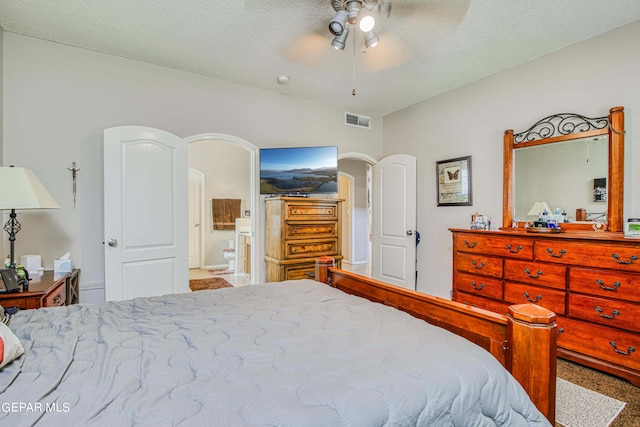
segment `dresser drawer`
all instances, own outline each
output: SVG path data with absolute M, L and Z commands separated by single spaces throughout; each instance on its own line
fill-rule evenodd
M 475 307 L 506 315 L 508 311 L 509 304 L 475 295 L 469 294 L 462 292 L 458 292 L 457 297 L 455 301 L 474 307 Z
M 640 370 L 640 335 L 622 330 L 597 325 L 572 319 L 565 318 L 557 323 L 562 330 L 558 337 L 558 346 L 570 350 L 636 370 Z
M 479 255 L 459 253 L 456 260 L 456 269 L 459 271 L 494 277 L 501 278 L 503 273 L 503 260 L 502 258 Z
M 503 293 L 503 285 L 501 279 L 463 273 L 456 273 L 455 278 L 455 285 L 458 290 L 463 292 L 501 300 Z
M 65 305 L 66 299 L 66 286 L 63 282 L 59 287 L 56 288 L 42 299 L 42 307 L 48 307 L 61 306 Z
M 583 295 L 570 294 L 568 315 L 573 318 L 595 322 L 603 325 L 626 329 L 635 332 L 640 332 L 640 305 L 619 300 L 594 297 Z
M 636 274 L 607 270 L 573 267 L 569 269 L 569 289 L 573 292 L 578 292 L 582 293 L 621 299 L 629 301 L 640 302 L 640 275 Z
M 287 202 L 284 216 L 284 220 L 338 220 L 338 203 L 325 203 L 319 202 L 315 203 L 311 203 L 303 201 L 299 202 L 291 201 Z
M 315 268 L 315 263 L 310 263 L 306 264 L 298 264 L 284 267 L 284 280 L 312 279 L 314 278 Z
M 564 315 L 565 311 L 565 304 L 566 292 L 527 284 L 519 284 L 511 282 L 505 282 L 504 297 L 505 301 L 512 304 L 518 304 L 531 303 L 539 305 L 548 309 L 560 315 Z
M 318 238 L 331 237 L 338 238 L 337 222 L 333 221 L 329 222 L 308 222 L 290 221 L 285 224 L 285 239 Z
M 640 272 L 640 245 L 628 245 L 597 243 L 599 244 L 590 243 L 563 241 L 555 241 L 551 240 L 545 241 L 540 240 L 534 243 L 534 256 L 537 261 L 545 261 L 566 264 L 570 264 L 591 267 L 605 268 L 626 271 Z
M 533 246 L 532 240 L 515 237 L 503 237 L 492 235 L 488 235 L 484 236 L 476 234 L 467 234 L 462 233 L 454 235 L 454 251 L 463 252 L 469 252 L 483 254 L 504 256 L 507 257 L 532 260 Z
M 23 310 L 26 309 L 39 308 L 39 306 L 36 299 L 32 298 L 22 298 L 16 297 L 18 298 L 12 298 L 4 299 L 0 302 L 2 306 L 6 308 L 9 307 L 16 307 Z
M 523 261 L 506 259 L 504 269 L 504 278 L 507 280 L 512 280 L 565 290 L 566 288 L 566 272 L 567 268 L 563 265 L 552 264 L 548 263 L 537 263 L 530 261 Z
M 330 239 L 325 239 L 297 241 L 294 240 L 285 242 L 285 250 L 284 259 L 308 258 L 326 255 L 336 255 L 340 253 L 338 246 L 338 240 L 334 238 L 328 238 Z

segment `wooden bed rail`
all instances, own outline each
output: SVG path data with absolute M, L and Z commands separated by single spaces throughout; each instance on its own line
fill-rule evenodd
M 556 358 L 557 326 L 555 322 L 556 316 L 553 312 L 533 304 L 510 305 L 508 315 L 502 315 L 445 299 L 405 289 L 357 274 L 334 268 L 333 257 L 322 257 L 316 260 L 315 279 L 345 292 L 393 307 L 464 337 L 486 349 L 511 372 L 527 392 L 534 403 L 553 425 L 555 424 Z

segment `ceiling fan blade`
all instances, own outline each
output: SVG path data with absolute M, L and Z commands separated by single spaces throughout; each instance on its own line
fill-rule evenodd
M 362 56 L 365 68 L 370 71 L 378 71 L 396 67 L 406 63 L 411 59 L 411 52 L 403 42 L 391 30 L 380 34 L 381 42 L 373 48 L 368 49 Z
M 291 43 L 277 50 L 277 53 L 286 59 L 296 64 L 308 66 L 318 64 L 330 51 L 331 47 L 330 45 L 331 39 L 316 32 L 309 32 L 297 38 Z
M 470 0 L 380 0 L 381 11 L 384 13 L 385 7 L 389 8 L 386 16 L 401 17 L 404 19 L 423 19 L 428 18 L 429 22 L 433 21 L 458 25 L 464 19 L 470 5 Z M 388 2 L 388 6 L 384 5 Z

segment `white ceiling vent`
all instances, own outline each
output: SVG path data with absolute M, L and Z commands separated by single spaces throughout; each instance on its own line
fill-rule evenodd
M 359 127 L 369 129 L 371 128 L 371 117 L 356 114 L 347 112 L 345 112 L 345 124 Z

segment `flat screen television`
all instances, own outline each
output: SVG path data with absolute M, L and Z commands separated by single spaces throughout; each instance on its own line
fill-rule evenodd
M 338 193 L 337 173 L 338 153 L 337 146 L 314 146 L 312 147 L 293 147 L 260 149 L 260 194 L 297 195 L 306 195 L 314 193 Z

